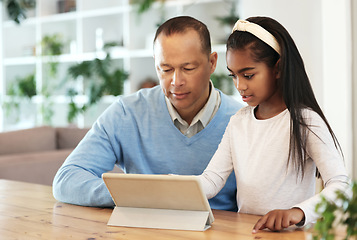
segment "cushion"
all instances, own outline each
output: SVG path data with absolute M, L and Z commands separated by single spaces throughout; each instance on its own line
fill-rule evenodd
M 52 185 L 53 179 L 56 173 L 67 157 L 71 153 L 72 149 L 65 149 L 63 150 L 47 151 L 36 153 L 20 154 L 16 154 L 4 156 L 0 156 L 0 178 L 5 179 L 35 183 L 48 185 Z
M 74 149 L 83 138 L 88 131 L 90 129 L 86 128 L 70 128 L 58 127 L 57 129 L 56 127 L 57 137 L 57 148 L 60 149 Z
M 56 136 L 55 129 L 47 126 L 37 127 L 29 129 L 19 130 L 0 133 L 0 155 L 22 153 L 28 152 L 47 151 L 56 149 Z

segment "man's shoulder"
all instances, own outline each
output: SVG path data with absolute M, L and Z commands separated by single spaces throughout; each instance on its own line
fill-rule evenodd
M 162 96 L 162 91 L 160 87 L 161 86 L 156 86 L 152 88 L 147 88 L 141 89 L 135 92 L 121 97 L 121 100 L 124 101 L 130 102 L 131 101 L 143 101 L 141 100 L 147 101 L 154 100 L 159 98 L 159 96 Z
M 118 103 L 122 105 L 122 107 L 127 108 L 133 107 L 137 108 L 141 106 L 143 106 L 148 107 L 146 106 L 153 107 L 158 106 L 163 97 L 162 89 L 158 86 L 155 87 L 142 89 L 138 91 L 128 95 L 122 96 L 118 98 Z
M 221 101 L 221 106 L 226 108 L 226 111 L 233 112 L 235 113 L 243 107 L 244 107 L 244 105 L 236 100 L 233 96 L 231 96 L 227 95 L 220 91 Z
M 127 115 L 133 116 L 131 115 L 139 116 L 150 113 L 157 114 L 162 111 L 162 102 L 164 102 L 164 97 L 161 89 L 156 87 L 150 89 L 144 89 L 128 95 L 119 96 L 103 114 L 106 115 L 120 115 L 122 116 Z

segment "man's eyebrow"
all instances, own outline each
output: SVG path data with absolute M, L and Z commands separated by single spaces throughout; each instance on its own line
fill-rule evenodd
M 248 67 L 241 69 L 237 72 L 240 73 L 245 72 L 246 71 L 255 69 L 255 67 Z M 228 65 L 227 68 L 230 72 L 234 72 L 230 69 L 229 69 Z
M 194 64 L 198 65 L 197 64 L 196 62 L 187 62 L 182 64 L 179 66 L 184 67 L 188 65 L 196 65 Z M 166 63 L 162 63 L 158 66 L 165 67 L 171 67 L 171 65 Z
M 187 62 L 185 63 L 184 63 L 180 66 L 184 66 L 196 64 L 193 62 Z

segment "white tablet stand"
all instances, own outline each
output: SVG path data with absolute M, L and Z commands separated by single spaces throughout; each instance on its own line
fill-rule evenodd
M 197 176 L 157 175 L 129 174 L 105 173 L 103 179 L 116 205 L 107 225 L 116 226 L 169 229 L 184 230 L 203 231 L 209 228 L 214 220 L 208 201 L 202 190 L 199 180 Z

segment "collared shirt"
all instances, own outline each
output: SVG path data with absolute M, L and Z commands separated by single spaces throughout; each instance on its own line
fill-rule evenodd
M 189 138 L 193 136 L 205 128 L 215 115 L 219 108 L 221 102 L 221 98 L 219 93 L 214 87 L 212 82 L 210 81 L 211 86 L 211 90 L 209 98 L 205 105 L 198 113 L 193 119 L 190 125 L 184 120 L 180 116 L 167 97 L 165 97 L 167 107 L 172 120 L 175 126 L 180 130 L 182 134 Z

